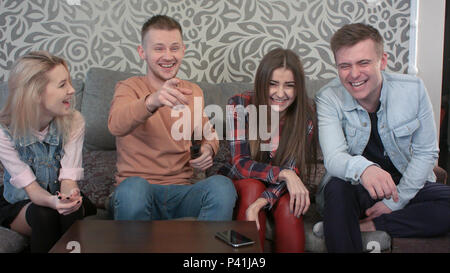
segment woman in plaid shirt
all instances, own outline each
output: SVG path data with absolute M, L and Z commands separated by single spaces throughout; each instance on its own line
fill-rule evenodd
M 315 115 L 312 101 L 307 97 L 303 67 L 297 55 L 292 50 L 275 49 L 264 56 L 256 72 L 254 91 L 236 95 L 229 99 L 228 105 L 234 106 L 234 111 L 227 111 L 227 130 L 231 153 L 231 163 L 227 169 L 227 175 L 233 179 L 239 196 L 237 220 L 255 221 L 259 230 L 261 242 L 264 243 L 266 211 L 272 211 L 275 223 L 275 252 L 304 252 L 305 238 L 302 217 L 310 206 L 309 192 L 305 186 L 312 170 L 316 157 L 317 140 L 314 134 Z M 260 110 L 260 106 L 266 106 L 279 114 L 279 125 L 272 129 L 279 133 L 264 141 L 259 133 L 256 138 L 249 137 L 256 121 L 261 119 L 260 115 L 267 115 L 268 132 L 273 124 L 270 119 L 273 113 L 269 110 L 265 112 Z M 255 106 L 259 118 L 252 121 L 247 111 L 244 116 L 239 114 L 238 108 L 250 110 L 249 106 Z M 259 126 L 256 131 L 261 132 Z M 259 122 L 258 126 L 265 125 Z

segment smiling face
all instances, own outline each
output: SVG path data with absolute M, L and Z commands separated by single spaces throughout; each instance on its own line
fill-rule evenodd
M 40 122 L 42 126 L 46 126 L 52 119 L 58 116 L 62 116 L 67 115 L 71 113 L 71 104 L 75 91 L 70 82 L 70 76 L 68 71 L 65 66 L 60 64 L 56 66 L 51 70 L 46 73 L 49 81 L 45 89 L 42 93 L 40 99 L 40 105 L 41 109 Z
M 296 86 L 293 74 L 291 70 L 283 67 L 273 70 L 271 78 L 269 82 L 269 104 L 272 106 L 278 106 L 278 110 L 276 109 L 281 115 L 285 113 L 286 109 L 293 103 L 296 97 Z
M 178 29 L 168 30 L 150 28 L 144 38 L 144 43 L 138 47 L 138 52 L 141 58 L 146 61 L 148 70 L 147 75 L 151 83 L 157 88 L 168 80 L 175 77 L 179 69 L 184 56 L 185 48 L 180 31 Z
M 366 39 L 352 46 L 344 47 L 340 49 L 336 52 L 336 61 L 339 77 L 346 90 L 369 112 L 374 112 L 379 103 L 379 99 L 382 86 L 382 76 L 381 71 L 385 69 L 387 64 L 387 54 L 385 53 L 377 54 L 377 53 L 374 41 L 370 39 Z

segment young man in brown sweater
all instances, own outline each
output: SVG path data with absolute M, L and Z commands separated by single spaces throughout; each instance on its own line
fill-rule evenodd
M 171 18 L 163 15 L 158 15 L 149 19 L 142 27 L 142 44 L 138 48 L 139 57 L 147 63 L 147 75 L 130 78 L 117 84 L 109 115 L 108 126 L 111 133 L 116 136 L 117 162 L 116 188 L 109 204 L 115 220 L 148 220 L 169 219 L 183 217 L 196 217 L 200 220 L 231 220 L 233 209 L 237 195 L 231 180 L 223 176 L 215 175 L 191 185 L 190 180 L 193 174 L 193 168 L 203 171 L 212 166 L 214 156 L 218 149 L 218 139 L 207 140 L 203 137 L 201 143 L 201 156 L 192 160 L 190 154 L 191 139 L 176 140 L 172 133 L 172 128 L 179 118 L 173 116 L 174 108 L 184 110 L 183 115 L 190 114 L 190 136 L 194 129 L 194 97 L 200 98 L 203 105 L 203 93 L 198 85 L 176 78 L 185 50 L 185 46 L 182 39 L 182 29 L 178 22 Z M 202 128 L 209 122 L 207 117 L 202 117 Z

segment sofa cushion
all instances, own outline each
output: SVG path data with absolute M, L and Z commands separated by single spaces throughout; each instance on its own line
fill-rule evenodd
M 84 151 L 83 155 L 84 180 L 77 181 L 80 189 L 90 200 L 98 208 L 105 208 L 105 201 L 113 190 L 115 181 L 114 176 L 116 172 L 116 151 Z
M 28 238 L 14 231 L 0 226 L 0 253 L 15 253 L 23 251 L 27 246 L 28 246 L 29 242 Z
M 84 83 L 82 80 L 76 79 L 72 79 L 72 85 L 75 90 L 75 109 L 81 112 L 81 106 L 83 94 Z
M 111 135 L 108 129 L 108 118 L 110 106 L 114 94 L 116 82 L 138 75 L 133 73 L 116 71 L 100 68 L 90 68 L 86 75 L 84 92 L 81 107 L 81 111 L 86 121 L 85 147 L 90 150 L 115 150 L 115 139 L 113 135 Z
M 78 96 L 77 100 L 81 99 L 81 111 L 86 121 L 85 147 L 90 150 L 115 150 L 115 138 L 110 133 L 107 126 L 110 104 L 112 100 L 117 82 L 138 75 L 137 73 L 123 72 L 100 68 L 90 68 L 86 76 L 84 87 L 84 93 Z M 221 83 L 215 84 L 203 82 L 195 82 L 202 88 L 205 98 L 205 106 L 215 104 L 221 107 L 222 111 L 222 120 L 225 120 L 225 107 L 227 102 L 230 97 L 237 93 L 241 93 L 254 87 L 252 83 Z M 306 85 L 310 98 L 325 84 L 330 80 L 306 80 Z M 223 124 L 223 134 L 227 128 Z
M 226 105 L 229 99 L 234 95 L 239 93 L 243 93 L 245 91 L 252 90 L 254 84 L 250 83 L 242 83 L 238 82 L 230 83 L 221 83 L 215 84 L 203 82 L 196 82 L 200 87 L 204 93 L 205 105 L 215 104 L 221 107 L 224 115 L 226 110 Z
M 85 147 L 90 150 L 115 150 L 115 138 L 110 133 L 107 127 L 108 116 L 111 102 L 114 95 L 115 87 L 118 81 L 124 80 L 133 76 L 140 75 L 134 73 L 115 71 L 102 68 L 90 68 L 87 73 L 84 93 L 82 98 L 81 111 L 86 121 Z M 248 89 L 252 85 L 247 83 L 213 84 L 202 82 L 197 83 L 203 90 L 205 97 L 205 105 L 216 104 L 224 109 L 228 98 L 234 94 Z
M 310 99 L 314 99 L 318 91 L 325 85 L 333 79 L 309 79 L 307 78 L 305 83 L 305 87 L 307 91 L 308 96 Z

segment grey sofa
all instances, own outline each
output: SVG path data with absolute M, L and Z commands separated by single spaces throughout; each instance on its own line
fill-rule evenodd
M 110 105 L 114 92 L 114 88 L 117 82 L 135 75 L 136 74 L 108 70 L 101 68 L 91 68 L 87 73 L 85 81 L 74 79 L 72 84 L 76 90 L 76 108 L 81 111 L 86 121 L 85 147 L 83 153 L 83 165 L 85 172 L 84 180 L 79 181 L 80 188 L 98 208 L 98 214 L 93 218 L 108 218 L 105 208 L 105 204 L 108 199 L 108 195 L 113 191 L 113 179 L 115 171 L 115 139 L 109 132 L 107 126 L 107 119 Z M 237 93 L 252 89 L 252 83 L 224 83 L 214 84 L 203 82 L 197 82 L 204 92 L 205 100 L 205 105 L 218 104 L 224 109 L 229 97 Z M 313 204 L 305 217 L 306 245 L 306 252 L 326 252 L 326 247 L 323 239 L 312 234 L 312 227 L 320 218 Z M 0 227 L 0 252 L 20 252 L 27 248 L 28 239 L 13 231 Z M 363 233 L 363 242 L 365 246 L 372 241 L 378 242 L 382 251 L 390 251 L 391 245 L 391 238 L 384 232 L 375 232 Z M 226 140 L 221 140 L 219 152 L 215 159 L 215 164 L 206 172 L 207 176 L 216 172 L 225 161 L 229 160 L 229 152 Z M 306 85 L 310 98 L 329 80 L 307 80 Z M 310 189 L 312 201 L 314 199 L 315 190 L 324 172 L 323 164 L 319 164 L 314 182 Z M 0 109 L 4 105 L 7 95 L 7 83 L 0 83 Z M 270 244 L 272 240 L 272 223 L 268 219 L 267 226 L 267 240 L 264 245 L 269 246 L 266 250 L 270 251 Z M 3 183 L 2 167 L 0 163 L 0 184 Z

